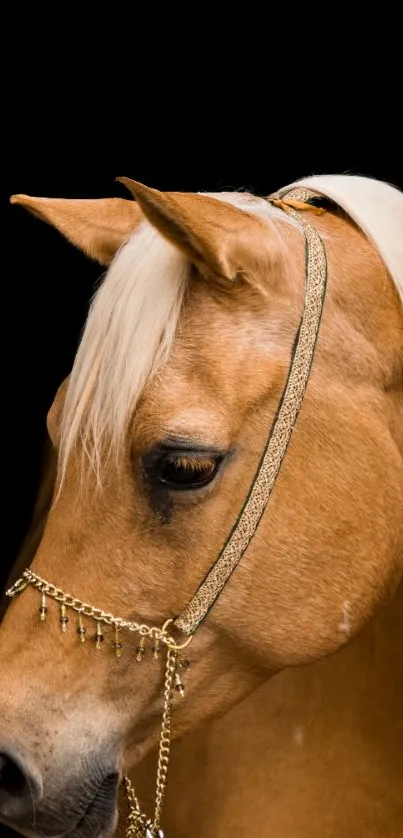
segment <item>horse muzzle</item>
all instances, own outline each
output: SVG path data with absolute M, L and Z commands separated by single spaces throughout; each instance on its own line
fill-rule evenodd
M 22 747 L 3 747 L 0 743 L 0 820 L 27 837 L 39 836 L 50 838 L 94 838 L 109 838 L 115 830 L 117 819 L 117 793 L 120 777 L 116 767 L 99 763 L 96 759 L 83 758 L 78 754 L 73 777 L 69 777 L 72 766 L 67 764 L 63 779 L 49 786 L 47 772 L 42 773 L 31 758 L 26 755 Z

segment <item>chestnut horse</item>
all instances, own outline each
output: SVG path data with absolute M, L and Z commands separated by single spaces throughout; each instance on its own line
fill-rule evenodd
M 275 835 L 279 838 L 399 838 L 403 829 L 403 525 L 403 197 L 392 187 L 364 178 L 326 175 L 301 182 L 311 191 L 305 203 L 289 200 L 290 186 L 270 202 L 242 194 L 204 195 L 162 194 L 128 181 L 138 200 L 67 201 L 16 196 L 16 200 L 53 225 L 89 255 L 110 266 L 90 312 L 70 380 L 59 389 L 47 423 L 59 464 L 56 485 L 42 538 L 34 530 L 35 553 L 28 577 L 10 591 L 15 596 L 0 631 L 2 678 L 0 689 L 0 815 L 24 835 L 110 836 L 116 827 L 118 785 L 124 773 L 131 775 L 151 810 L 151 753 L 158 742 L 163 671 L 134 625 L 159 626 L 179 614 L 174 639 L 165 632 L 150 634 L 178 659 L 178 647 L 189 634 L 191 669 L 182 676 L 174 666 L 168 692 L 185 681 L 185 701 L 174 700 L 172 764 L 163 822 L 171 836 Z M 326 252 L 328 282 L 321 322 L 302 406 L 265 511 L 236 568 L 194 630 L 188 630 L 188 613 L 230 532 L 235 533 L 258 473 L 269 432 L 278 423 L 300 339 L 305 277 L 304 240 L 296 214 L 319 232 Z M 102 607 L 123 617 L 110 620 L 115 657 L 103 643 Z M 136 834 L 160 835 L 159 822 L 136 821 Z M 316 195 L 326 196 L 324 214 L 315 214 Z M 29 548 L 21 554 L 23 567 L 32 562 Z M 95 616 L 95 644 L 89 637 Z

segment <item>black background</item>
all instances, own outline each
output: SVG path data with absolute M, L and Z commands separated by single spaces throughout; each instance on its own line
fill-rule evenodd
M 383 132 L 376 136 L 371 125 L 342 141 L 330 133 L 327 140 L 296 137 L 284 127 L 268 137 L 257 125 L 245 141 L 232 135 L 200 138 L 189 130 L 189 138 L 180 133 L 157 143 L 155 131 L 133 144 L 133 152 L 124 156 L 103 154 L 97 146 L 97 131 L 87 134 L 82 148 L 78 138 L 63 134 L 53 136 L 52 147 L 28 140 L 24 147 L 19 132 L 10 134 L 7 172 L 2 181 L 3 264 L 2 301 L 3 483 L 5 499 L 0 578 L 4 580 L 28 525 L 39 474 L 46 415 L 58 385 L 70 369 L 94 285 L 103 270 L 78 252 L 55 231 L 18 207 L 8 205 L 9 195 L 19 192 L 35 195 L 65 197 L 91 197 L 126 196 L 124 188 L 114 178 L 123 174 L 160 189 L 194 191 L 247 188 L 263 196 L 303 175 L 315 173 L 346 172 L 371 175 L 403 187 L 403 166 L 400 151 Z

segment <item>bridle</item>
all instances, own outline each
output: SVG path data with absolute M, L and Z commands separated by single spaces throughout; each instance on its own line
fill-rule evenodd
M 213 606 L 248 547 L 257 529 L 268 503 L 283 461 L 306 392 L 319 331 L 326 290 L 327 276 L 326 254 L 322 240 L 315 228 L 300 215 L 301 210 L 324 211 L 314 205 L 319 196 L 315 192 L 305 189 L 294 189 L 283 195 L 272 195 L 269 201 L 292 216 L 303 232 L 305 239 L 306 269 L 304 306 L 292 351 L 288 376 L 267 442 L 244 504 L 232 529 L 216 560 L 186 608 L 178 617 L 168 619 L 161 628 L 126 620 L 94 607 L 69 594 L 27 569 L 7 592 L 9 598 L 19 594 L 29 585 L 39 590 L 41 597 L 39 613 L 41 623 L 47 619 L 47 597 L 60 603 L 59 619 L 62 632 L 67 632 L 70 611 L 77 613 L 76 631 L 81 642 L 86 641 L 87 629 L 83 618 L 88 618 L 96 624 L 94 639 L 96 649 L 101 649 L 104 639 L 104 626 L 112 628 L 114 633 L 113 647 L 118 658 L 122 655 L 123 647 L 120 633 L 124 630 L 137 634 L 136 661 L 141 662 L 150 643 L 153 657 L 158 659 L 163 647 L 166 652 L 164 688 L 164 704 L 159 747 L 154 818 L 150 820 L 142 813 L 130 779 L 124 778 L 129 806 L 129 810 L 126 838 L 163 838 L 160 821 L 167 776 L 171 737 L 171 709 L 174 690 L 183 697 L 184 691 L 181 672 L 189 666 L 182 653 Z M 187 638 L 180 643 L 176 638 L 178 631 Z

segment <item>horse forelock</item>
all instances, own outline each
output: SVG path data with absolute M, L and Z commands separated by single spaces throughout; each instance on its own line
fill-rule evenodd
M 73 367 L 64 405 L 60 436 L 59 477 L 63 477 L 69 457 L 79 440 L 86 455 L 86 462 L 90 463 L 99 480 L 106 449 L 113 455 L 119 454 L 137 403 L 145 386 L 169 357 L 175 336 L 190 272 L 189 262 L 179 250 L 166 241 L 150 223 L 144 221 L 130 239 L 117 254 L 93 300 Z M 276 218 L 291 223 L 283 213 L 270 205 L 265 199 L 242 193 L 219 193 L 212 196 L 264 218 Z

